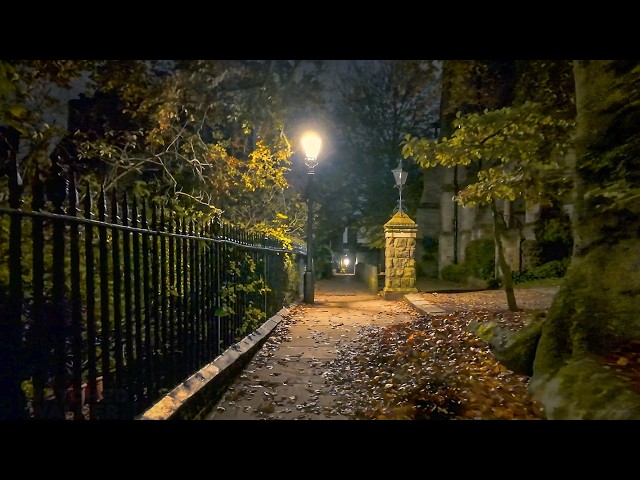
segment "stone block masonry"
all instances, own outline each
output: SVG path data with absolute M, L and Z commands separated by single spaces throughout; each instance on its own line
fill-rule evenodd
M 384 225 L 385 237 L 385 286 L 383 292 L 383 299 L 397 299 L 409 293 L 416 293 L 416 263 L 415 259 L 416 241 L 418 226 L 406 213 L 398 212 Z

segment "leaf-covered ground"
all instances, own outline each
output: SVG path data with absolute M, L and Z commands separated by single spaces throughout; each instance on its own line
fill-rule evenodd
M 428 420 L 447 419 L 522 420 L 544 419 L 543 409 L 530 399 L 527 390 L 528 377 L 519 375 L 507 369 L 496 360 L 486 343 L 466 329 L 471 322 L 493 320 L 509 328 L 518 328 L 525 322 L 528 315 L 541 314 L 541 309 L 530 309 L 524 312 L 510 312 L 504 309 L 464 303 L 464 296 L 478 294 L 439 294 L 438 301 L 449 313 L 419 317 L 414 321 L 383 327 L 366 327 L 360 331 L 357 338 L 341 348 L 336 359 L 330 362 L 327 380 L 336 390 L 338 403 L 346 403 L 357 419 Z
M 313 308 L 303 304 L 297 306 L 286 316 L 221 401 L 210 418 L 289 419 L 436 420 L 539 420 L 545 418 L 544 409 L 531 399 L 527 389 L 529 377 L 516 374 L 498 362 L 486 343 L 468 329 L 471 323 L 493 321 L 505 328 L 518 330 L 531 318 L 545 316 L 554 296 L 555 288 L 518 289 L 516 296 L 521 311 L 511 312 L 507 309 L 505 293 L 501 290 L 460 293 L 422 294 L 424 299 L 442 307 L 445 313 L 422 315 L 401 301 L 387 307 L 387 314 L 408 318 L 390 323 L 351 323 L 348 329 L 340 321 L 340 314 L 320 333 L 314 322 Z M 618 376 L 630 379 L 640 390 L 640 342 L 630 342 L 600 360 Z M 335 351 L 328 361 L 301 353 L 283 355 L 292 339 L 292 328 L 307 342 Z M 307 374 L 309 383 L 293 388 L 286 370 Z M 307 324 L 301 326 L 296 319 L 304 314 Z M 282 373 L 275 372 L 274 366 L 281 366 Z
M 425 299 L 441 306 L 447 313 L 419 317 L 414 321 L 383 327 L 367 327 L 360 331 L 356 339 L 341 348 L 336 359 L 330 362 L 327 379 L 336 390 L 338 403 L 346 403 L 356 418 L 362 419 L 489 420 L 536 420 L 545 418 L 543 407 L 532 400 L 527 391 L 528 377 L 515 374 L 497 361 L 485 342 L 469 332 L 468 327 L 472 322 L 495 321 L 502 327 L 518 330 L 531 316 L 545 316 L 553 298 L 554 289 L 518 289 L 517 297 L 521 312 L 510 312 L 506 307 L 505 293 L 500 290 L 447 294 L 425 294 Z M 640 392 L 640 341 L 630 341 L 600 360 L 619 377 L 631 380 L 633 386 Z
M 421 315 L 402 300 L 388 307 L 388 311 L 409 313 L 408 320 L 378 325 L 361 325 L 350 335 L 340 335 L 336 343 L 335 356 L 330 360 L 313 362 L 301 367 L 322 372 L 324 389 L 316 391 L 305 403 L 296 398 L 288 399 L 296 403 L 297 419 L 316 418 L 375 420 L 536 420 L 545 418 L 543 409 L 531 400 L 527 390 L 528 377 L 515 374 L 497 361 L 486 343 L 467 329 L 472 322 L 494 321 L 506 328 L 519 329 L 531 315 L 544 315 L 551 302 L 554 292 L 529 290 L 518 294 L 518 302 L 523 311 L 511 312 L 507 309 L 504 291 L 490 291 L 443 294 L 423 294 L 425 299 L 443 308 L 444 314 Z M 290 418 L 291 413 L 287 411 L 287 397 L 280 391 L 287 385 L 263 379 L 260 372 L 268 369 L 281 346 L 291 341 L 291 329 L 300 314 L 312 311 L 302 303 L 286 316 L 219 404 L 211 419 L 227 417 L 238 418 L 232 411 L 242 409 L 242 417 L 268 419 Z M 270 401 L 254 402 L 261 389 Z M 287 364 L 292 359 L 285 357 L 281 361 Z M 326 343 L 324 337 L 315 342 Z

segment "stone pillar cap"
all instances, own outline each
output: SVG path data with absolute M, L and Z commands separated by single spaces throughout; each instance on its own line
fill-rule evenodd
M 413 226 L 417 224 L 407 215 L 404 213 L 398 212 L 383 226 L 387 227 L 400 226 L 400 227 L 405 226 Z

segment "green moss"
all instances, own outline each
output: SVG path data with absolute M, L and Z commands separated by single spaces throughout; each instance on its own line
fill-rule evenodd
M 552 420 L 640 420 L 640 396 L 634 390 L 629 381 L 617 378 L 614 374 L 595 359 L 588 357 L 583 357 L 568 362 L 552 376 L 537 376 L 530 382 L 530 391 L 535 399 L 544 405 L 547 419 Z

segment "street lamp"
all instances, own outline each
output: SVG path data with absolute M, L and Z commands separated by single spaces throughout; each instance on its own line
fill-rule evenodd
M 402 190 L 405 184 L 407 179 L 408 173 L 402 169 L 402 158 L 399 161 L 398 167 L 391 170 L 394 176 L 396 187 L 399 191 L 399 199 L 398 206 L 394 209 L 394 213 L 396 212 L 400 212 L 401 217 L 404 213 L 402 203 Z
M 308 168 L 307 197 L 308 214 L 307 229 L 307 249 L 306 266 L 304 274 L 304 294 L 303 298 L 304 302 L 310 304 L 314 303 L 314 287 L 313 246 L 312 236 L 313 238 L 313 187 L 314 169 L 318 163 L 317 159 L 321 145 L 321 138 L 313 132 L 309 132 L 302 136 L 302 145 L 305 152 L 305 163 Z

